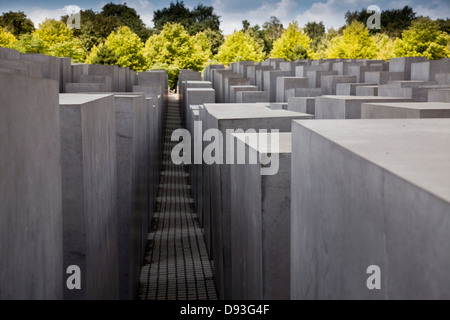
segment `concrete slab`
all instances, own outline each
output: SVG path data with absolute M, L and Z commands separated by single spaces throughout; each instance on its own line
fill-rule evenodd
M 390 81 L 394 81 L 405 80 L 405 77 L 403 72 L 366 72 L 365 75 L 365 82 L 368 83 L 382 84 L 386 84 Z
M 354 76 L 350 76 L 328 75 L 324 75 L 322 76 L 321 77 L 321 84 L 322 94 L 329 95 L 335 95 L 336 93 L 337 84 L 340 83 L 356 83 L 357 81 L 356 77 Z
M 297 88 L 308 88 L 308 78 L 292 77 L 277 77 L 276 82 L 276 102 L 287 102 L 286 94 L 286 90 Z
M 430 102 L 419 103 L 416 102 L 412 103 L 366 103 L 362 104 L 361 119 L 395 119 L 418 118 L 450 118 L 450 103 Z
M 235 103 L 237 100 L 237 92 L 244 91 L 258 91 L 258 87 L 256 86 L 251 85 L 248 85 L 244 86 L 231 86 L 230 89 L 230 103 Z
M 291 133 L 280 133 L 276 136 L 255 133 L 251 134 L 242 133 L 232 135 L 234 139 L 235 154 L 244 151 L 246 156 L 246 163 L 231 165 L 230 172 L 231 194 L 231 224 L 232 300 L 288 300 L 290 296 L 290 189 L 291 165 L 290 161 L 291 145 Z M 278 157 L 278 169 L 276 174 L 271 176 L 261 175 L 262 166 L 260 159 L 267 157 Z M 272 139 L 278 138 L 278 144 L 277 148 L 271 145 Z M 251 154 L 256 156 L 256 161 L 253 165 L 249 160 Z
M 64 270 L 71 265 L 78 265 L 81 270 L 81 290 L 70 290 L 64 285 L 64 299 L 119 299 L 119 276 L 118 223 L 117 206 L 116 139 L 114 107 L 114 99 L 112 95 L 102 94 L 60 94 L 59 98 L 60 112 L 62 187 Z
M 450 102 L 450 89 L 432 89 L 428 91 L 428 101 L 431 102 Z
M 360 86 L 356 87 L 356 96 L 378 96 L 378 90 L 379 86 L 367 85 L 369 86 Z
M 361 119 L 361 106 L 363 103 L 380 102 L 412 102 L 412 99 L 405 98 L 362 96 L 321 96 L 316 98 L 315 113 L 316 119 Z
M 224 102 L 226 103 L 230 103 L 231 101 L 230 87 L 233 86 L 239 86 L 246 85 L 250 85 L 250 79 L 248 78 L 236 77 L 238 78 L 227 78 L 223 79 L 225 80 L 224 90 L 225 88 L 224 95 Z
M 106 92 L 105 84 L 103 83 L 66 83 L 65 93 L 99 93 Z
M 450 157 L 448 145 L 450 134 L 450 119 L 417 119 L 387 120 L 378 120 L 293 122 L 292 140 L 291 233 L 291 299 L 446 299 L 450 297 L 450 275 L 442 271 L 450 268 L 448 248 L 442 244 L 450 242 L 450 221 L 447 217 L 450 210 Z M 366 284 L 370 275 L 366 272 L 370 265 L 377 265 L 381 273 L 381 290 L 368 290 Z
M 321 88 L 321 77 L 327 75 L 338 75 L 338 72 L 336 71 L 327 71 L 315 70 L 313 71 L 307 71 L 307 78 L 309 79 L 308 84 L 309 88 Z
M 293 75 L 290 71 L 265 71 L 264 74 L 264 88 L 263 90 L 269 93 L 269 101 L 272 102 L 276 102 L 277 77 L 288 77 Z
M 291 111 L 304 113 L 314 115 L 315 113 L 315 102 L 316 98 L 314 97 L 291 97 L 293 98 L 289 98 L 289 100 L 287 110 Z
M 236 94 L 236 103 L 252 103 L 269 102 L 270 98 L 268 92 L 264 91 L 238 91 Z
M 441 60 L 433 60 L 424 62 L 414 63 L 411 64 L 411 80 L 430 81 L 435 81 L 436 74 L 446 73 L 450 73 L 450 61 L 445 59 Z
M 404 72 L 405 78 L 405 80 L 411 80 L 411 67 L 412 63 L 416 63 L 425 62 L 427 61 L 427 57 L 402 57 L 400 58 L 391 58 L 389 61 L 389 71 L 392 72 Z
M 0 73 L 0 93 L 1 97 L 0 118 L 0 251 L 0 300 L 45 300 L 52 299 L 59 300 L 63 298 L 63 270 L 63 230 L 61 176 L 61 153 L 59 107 L 58 101 L 59 83 L 54 80 L 33 78 L 16 74 Z M 0 55 L 10 54 L 10 50 L 0 49 Z

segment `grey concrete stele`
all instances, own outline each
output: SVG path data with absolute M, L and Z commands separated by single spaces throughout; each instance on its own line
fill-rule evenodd
M 291 242 L 291 299 L 450 299 L 450 258 L 447 245 L 450 241 L 450 160 L 449 138 L 450 134 L 450 119 L 404 119 L 388 120 L 350 120 L 294 121 L 292 133 Z M 380 268 L 380 290 L 368 290 L 367 283 L 370 276 L 366 271 L 372 264 Z
M 361 119 L 396 119 L 419 118 L 450 118 L 450 103 L 430 102 L 423 103 L 366 103 L 362 104 Z

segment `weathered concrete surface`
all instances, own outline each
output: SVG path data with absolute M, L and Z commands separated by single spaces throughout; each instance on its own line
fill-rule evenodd
M 291 111 L 304 113 L 314 115 L 315 113 L 315 102 L 316 98 L 314 97 L 291 97 L 293 98 L 289 98 L 287 110 Z
M 422 118 L 450 118 L 450 103 L 432 102 L 419 103 L 416 102 L 412 103 L 362 103 L 361 119 L 383 119 Z
M 264 91 L 238 91 L 236 94 L 236 103 L 254 103 L 269 102 L 270 98 L 268 92 Z
M 272 134 L 243 133 L 233 134 L 235 155 L 244 151 L 246 160 L 244 164 L 237 164 L 231 165 L 230 172 L 231 194 L 231 243 L 232 275 L 232 299 L 243 300 L 282 299 L 287 301 L 290 297 L 290 219 L 291 137 L 291 133 L 279 133 L 276 137 Z M 261 175 L 262 166 L 260 159 L 267 157 L 269 152 L 271 159 L 278 157 L 278 169 L 275 175 Z M 278 139 L 278 147 L 271 144 L 272 140 Z M 255 162 L 248 161 L 252 156 L 256 156 Z
M 316 119 L 361 119 L 361 103 L 380 102 L 410 102 L 413 100 L 406 98 L 383 97 L 355 96 L 328 96 L 324 96 L 316 97 L 315 112 Z
M 339 72 L 335 71 L 312 70 L 307 72 L 308 84 L 309 88 L 321 88 L 322 81 L 322 76 L 331 75 L 338 75 L 338 73 Z
M 380 72 L 384 71 L 384 70 L 383 66 L 368 66 L 361 65 L 357 66 L 350 66 L 348 69 L 348 75 L 351 75 L 356 76 L 356 82 L 363 83 L 365 82 L 365 76 L 367 72 L 375 72 L 379 71 Z
M 308 78 L 292 77 L 277 77 L 276 82 L 276 102 L 287 102 L 286 94 L 286 90 L 297 88 L 308 88 Z
M 336 87 L 336 95 L 357 95 L 356 93 L 357 87 L 364 86 L 373 86 L 376 84 L 357 83 L 338 83 Z
M 370 85 L 366 86 L 360 86 L 356 87 L 356 96 L 378 96 L 378 92 L 379 86 L 373 85 Z
M 431 102 L 450 102 L 450 89 L 433 89 L 428 91 L 428 101 Z
M 104 84 L 104 91 L 107 92 L 112 92 L 112 82 L 111 77 L 102 75 L 81 75 L 79 81 L 79 83 L 100 83 Z
M 224 88 L 225 86 L 224 96 L 225 94 L 224 102 L 226 103 L 230 103 L 231 97 L 230 87 L 233 86 L 250 85 L 250 79 L 248 78 L 237 77 L 235 78 L 225 78 L 225 83 Z
M 404 73 L 402 72 L 366 72 L 365 75 L 365 82 L 368 83 L 382 84 L 386 84 L 390 81 L 397 81 L 404 80 Z
M 400 58 L 391 58 L 389 61 L 389 71 L 392 72 L 404 72 L 405 78 L 405 80 L 411 80 L 411 67 L 412 63 L 426 62 L 428 58 L 424 57 L 404 57 Z
M 256 86 L 251 85 L 248 85 L 244 86 L 231 86 L 230 89 L 230 103 L 236 103 L 237 99 L 237 92 L 242 91 L 258 91 L 258 87 Z
M 339 83 L 354 83 L 358 82 L 355 76 L 350 76 L 328 75 L 324 75 L 322 76 L 321 77 L 321 84 L 322 94 L 327 95 L 336 95 L 336 90 L 338 82 Z
M 119 280 L 118 221 L 116 200 L 117 194 L 116 149 L 116 135 L 114 109 L 114 99 L 112 95 L 100 94 L 61 94 L 59 98 L 60 109 L 61 137 L 62 189 L 64 263 L 64 270 L 71 265 L 78 265 L 81 270 L 81 290 L 70 290 L 64 287 L 64 299 L 119 299 Z
M 81 83 L 66 83 L 65 92 L 66 93 L 99 93 L 106 92 L 105 84 L 103 83 L 83 83 L 79 82 Z
M 277 77 L 287 77 L 292 76 L 292 72 L 288 71 L 265 71 L 264 74 L 263 78 L 264 84 L 264 88 L 263 90 L 269 93 L 269 102 L 276 102 Z
M 59 83 L 53 80 L 33 78 L 14 74 L 0 73 L 0 194 L 0 299 L 63 299 L 63 234 L 61 178 L 61 151 L 59 127 L 60 123 L 58 97 Z M 4 54 L 4 48 L 0 48 L 0 53 Z
M 148 194 L 147 171 L 148 162 L 147 155 L 149 143 L 147 129 L 148 123 L 147 104 L 143 95 L 115 95 L 115 115 L 117 166 L 117 199 L 119 234 L 119 254 L 120 299 L 132 299 L 136 297 L 139 283 L 140 269 L 147 239 L 148 225 L 148 206 L 147 198 Z
M 402 120 L 312 121 L 293 122 L 292 141 L 291 234 L 291 299 L 450 299 L 450 262 L 447 248 L 444 244 L 450 242 L 450 221 L 447 216 L 450 211 L 450 167 L 448 142 L 450 135 L 450 119 L 403 119 Z M 378 265 L 381 272 L 381 290 L 368 290 L 366 283 L 370 275 L 366 273 L 370 265 Z
M 230 247 L 231 243 L 230 234 L 230 196 L 229 165 L 221 164 L 203 165 L 208 168 L 204 172 L 203 179 L 208 181 L 211 191 L 211 197 L 210 202 L 203 206 L 204 214 L 210 215 L 211 219 L 211 225 L 210 225 L 212 240 L 214 263 L 214 271 L 216 284 L 220 298 L 227 299 L 231 298 L 231 256 Z M 283 110 L 272 110 L 260 104 L 204 104 L 205 116 L 202 118 L 204 130 L 211 128 L 219 129 L 219 130 L 225 138 L 227 129 L 241 129 L 245 130 L 252 129 L 257 130 L 264 129 L 268 130 L 277 129 L 281 132 L 289 132 L 291 127 L 291 119 L 312 119 L 314 116 Z M 219 161 L 223 162 L 228 151 L 225 149 L 222 153 L 218 154 Z M 209 143 L 205 141 L 203 151 Z
M 414 63 L 411 64 L 411 80 L 428 81 L 435 81 L 436 74 L 446 73 L 450 73 L 450 62 L 447 58 L 442 60 L 433 60 L 424 62 Z

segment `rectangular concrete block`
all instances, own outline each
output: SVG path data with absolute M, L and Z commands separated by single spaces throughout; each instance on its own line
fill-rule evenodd
M 315 113 L 315 102 L 316 98 L 314 97 L 293 97 L 289 98 L 287 110 L 291 111 L 304 113 L 314 115 Z
M 79 82 L 81 83 L 66 83 L 65 92 L 66 93 L 95 93 L 106 92 L 105 84 L 103 83 L 83 83 Z
M 357 81 L 356 77 L 354 76 L 350 76 L 328 75 L 324 75 L 322 76 L 321 77 L 321 85 L 322 93 L 325 95 L 335 95 L 336 93 L 337 84 L 340 83 L 356 83 Z
M 238 91 L 236 94 L 236 103 L 250 103 L 269 102 L 270 99 L 269 94 L 269 93 L 265 91 Z
M 357 87 L 364 86 L 369 86 L 374 85 L 376 84 L 357 83 L 338 83 L 336 87 L 336 95 L 356 95 L 356 91 Z
M 269 96 L 270 102 L 276 102 L 277 77 L 287 77 L 292 75 L 293 74 L 289 71 L 265 71 L 264 74 L 264 91 L 268 92 Z
M 112 84 L 112 91 L 114 92 L 118 92 L 120 91 L 119 80 L 119 68 L 118 66 L 106 65 L 88 65 L 88 74 L 91 75 L 99 75 L 108 76 L 111 78 Z
M 225 94 L 224 98 L 224 102 L 227 103 L 231 102 L 230 99 L 231 101 L 230 87 L 233 86 L 250 85 L 250 79 L 248 78 L 237 77 L 235 78 L 225 78 L 225 82 L 224 89 L 225 89 L 224 94 Z
M 215 162 L 211 166 L 203 165 L 208 169 L 203 174 L 204 180 L 208 180 L 211 192 L 210 199 L 203 207 L 204 215 L 210 215 L 210 229 L 213 251 L 215 281 L 218 290 L 218 294 L 221 299 L 231 299 L 231 260 L 230 209 L 230 182 L 229 165 Z M 314 116 L 283 110 L 272 110 L 260 104 L 204 104 L 206 116 L 202 119 L 204 130 L 211 128 L 218 129 L 225 138 L 228 129 L 241 129 L 245 131 L 249 129 L 259 130 L 264 129 L 268 130 L 275 129 L 285 133 L 290 131 L 292 119 L 312 119 Z M 226 147 L 218 156 L 220 163 L 225 163 L 227 151 Z M 204 148 L 210 143 L 204 142 Z
M 72 73 L 71 62 L 71 58 L 67 58 L 62 57 L 58 58 L 60 65 L 60 93 L 64 93 L 65 86 L 66 84 L 72 82 Z
M 89 66 L 88 64 L 76 63 L 72 63 L 71 68 L 72 77 L 72 81 L 68 81 L 74 83 L 79 83 L 82 75 L 88 75 L 89 73 Z
M 391 58 L 389 61 L 389 71 L 392 72 L 404 72 L 405 78 L 405 80 L 411 80 L 411 65 L 414 63 L 426 62 L 427 61 L 427 57 L 403 57 L 399 58 Z
M 288 300 L 290 296 L 290 189 L 291 165 L 290 161 L 291 145 L 291 133 L 271 134 L 241 133 L 232 135 L 235 150 L 235 154 L 244 153 L 246 163 L 230 165 L 231 201 L 231 249 L 232 271 L 232 300 Z M 267 157 L 269 152 L 271 159 L 277 157 L 278 164 L 275 175 L 261 175 L 262 165 L 259 159 Z M 276 138 L 279 146 L 275 147 L 272 143 Z M 250 161 L 250 157 L 255 157 L 256 161 Z
M 287 102 L 286 94 L 286 90 L 298 88 L 308 88 L 308 78 L 292 77 L 277 77 L 276 82 L 276 102 Z
M 394 120 L 327 121 L 293 122 L 292 140 L 291 233 L 291 299 L 448 299 L 450 295 L 450 275 L 442 270 L 450 269 L 449 249 L 443 244 L 450 242 L 450 222 L 447 218 L 450 207 L 450 191 L 449 187 L 450 171 L 448 140 L 450 133 L 450 119 L 400 119 Z M 366 284 L 368 279 L 367 268 L 373 265 L 378 266 L 381 273 L 380 290 L 369 290 Z
M 368 83 L 374 83 L 379 85 L 382 84 L 386 84 L 390 81 L 396 81 L 405 80 L 403 72 L 366 72 L 365 75 L 365 82 Z
M 0 94 L 1 98 L 0 119 L 0 257 L 0 300 L 43 300 L 54 299 L 59 300 L 63 298 L 63 229 L 61 179 L 61 155 L 59 106 L 58 101 L 59 83 L 54 80 L 33 78 L 16 74 L 0 73 Z M 0 54 L 4 55 L 10 51 L 0 47 Z
M 12 60 L 0 59 L 0 68 L 4 70 L 9 70 L 13 73 L 20 73 L 27 76 L 35 78 L 43 78 L 43 70 L 42 63 L 34 61 L 28 60 Z
M 21 53 L 20 58 L 21 60 L 30 61 L 35 61 L 41 63 L 42 67 L 42 73 L 43 77 L 50 79 L 57 80 L 59 83 L 61 74 L 59 58 L 51 56 L 40 54 L 32 54 L 26 53 L 28 54 Z
M 431 102 L 450 102 L 450 89 L 432 89 L 428 91 L 428 101 Z
M 257 86 L 249 85 L 241 85 L 239 86 L 230 86 L 230 103 L 235 103 L 237 100 L 237 92 L 244 91 L 258 91 L 258 87 Z
M 413 63 L 411 67 L 411 80 L 430 81 L 434 81 L 436 74 L 446 73 L 450 72 L 450 62 L 446 60 L 435 60 L 431 61 L 417 63 Z
M 111 77 L 102 75 L 81 75 L 79 81 L 79 83 L 100 83 L 104 84 L 104 88 L 105 92 L 112 92 L 112 82 Z
M 391 119 L 414 118 L 450 118 L 450 103 L 432 102 L 424 102 L 420 103 L 414 102 L 416 103 L 363 103 L 362 106 L 361 119 Z
M 119 299 L 119 279 L 118 224 L 117 206 L 116 137 L 114 106 L 114 99 L 112 95 L 100 94 L 60 94 L 59 101 L 60 106 L 61 144 L 63 229 L 64 257 L 64 271 L 68 266 L 75 265 L 81 268 L 81 290 L 70 290 L 64 285 L 64 299 Z
M 309 79 L 308 86 L 309 84 L 309 88 L 321 88 L 321 77 L 327 75 L 338 75 L 338 72 L 336 71 L 328 71 L 315 70 L 311 71 L 307 71 L 307 78 Z
M 449 84 L 450 86 L 450 73 L 440 73 L 435 75 L 435 79 L 438 83 L 443 84 Z
M 288 106 L 288 103 L 282 102 L 278 102 L 274 103 L 270 103 L 267 107 L 273 110 L 287 110 Z
M 360 86 L 356 87 L 356 96 L 378 96 L 378 90 L 379 86 L 367 85 L 369 86 Z
M 0 47 L 0 59 L 11 60 L 19 60 L 21 55 L 19 51 L 13 49 L 2 47 Z
M 328 71 L 330 70 L 325 70 L 324 66 L 316 65 L 304 65 L 302 66 L 296 66 L 295 69 L 295 76 L 298 77 L 307 77 L 307 72 L 310 71 Z
M 255 82 L 252 82 L 252 79 L 250 84 L 257 85 L 259 89 L 259 91 L 263 91 L 264 89 L 264 72 L 267 71 L 274 70 L 272 66 L 255 66 Z M 251 80 L 252 78 L 252 73 L 249 73 L 248 71 L 248 75 Z
M 143 95 L 122 95 L 118 94 L 114 96 L 115 104 L 115 126 L 117 162 L 117 199 L 119 234 L 119 263 L 120 299 L 136 299 L 140 275 L 140 269 L 145 251 L 149 221 L 148 204 L 147 199 L 148 195 L 147 170 L 149 163 L 148 158 L 148 135 L 147 131 L 148 125 L 148 106 Z
M 407 98 L 381 97 L 357 96 L 321 96 L 316 98 L 315 111 L 316 119 L 361 119 L 361 107 L 362 103 L 391 102 L 412 102 L 412 100 Z
M 296 89 L 292 89 L 286 90 L 285 94 L 287 99 L 289 100 L 289 98 L 294 97 L 314 97 L 322 95 L 322 89 L 320 88 L 294 88 Z
M 365 83 L 365 76 L 367 72 L 383 72 L 384 70 L 383 66 L 368 66 L 360 65 L 358 66 L 350 66 L 348 69 L 348 75 L 351 75 L 356 76 L 356 81 L 360 83 Z

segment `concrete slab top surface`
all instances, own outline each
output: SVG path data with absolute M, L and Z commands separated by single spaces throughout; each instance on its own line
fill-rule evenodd
M 265 133 L 233 133 L 232 136 L 241 141 L 247 144 L 256 151 L 260 153 L 291 153 L 292 149 L 292 144 L 291 133 L 278 133 L 279 137 L 279 141 L 278 148 L 272 148 L 271 143 L 271 138 L 268 137 L 273 133 L 263 134 Z M 261 144 L 258 142 L 261 137 L 266 142 Z
M 342 100 L 366 101 L 389 100 L 393 100 L 393 101 L 401 99 L 402 100 L 408 99 L 409 98 L 396 97 L 376 96 L 365 96 L 335 95 L 324 95 L 318 97 L 323 98 L 328 98 Z M 372 86 L 365 86 L 366 88 Z
M 298 124 L 327 139 L 374 164 L 450 203 L 450 119 L 397 119 L 357 120 L 324 120 L 312 121 L 294 120 L 294 125 Z
M 381 103 L 366 103 L 366 105 L 375 106 L 391 107 L 396 108 L 412 109 L 417 110 L 446 110 L 450 109 L 450 103 L 440 102 L 414 102 L 392 103 L 383 103 L 379 102 Z
M 305 119 L 313 119 L 314 116 L 307 114 L 284 110 L 274 110 L 269 108 L 265 105 L 261 104 L 229 104 L 225 107 L 222 105 L 208 104 L 204 104 L 205 107 L 208 113 L 214 117 L 219 120 L 230 119 L 264 118 L 272 118 L 289 117 L 305 117 Z
M 145 95 L 143 94 L 138 94 L 134 93 L 132 94 L 115 94 L 114 97 L 117 98 L 127 98 L 131 97 L 135 98 L 142 97 Z
M 193 88 L 189 87 L 185 89 L 189 92 L 212 92 L 216 91 L 212 88 Z
M 87 103 L 100 99 L 111 96 L 115 96 L 112 94 L 99 94 L 93 93 L 95 94 L 89 93 L 62 93 L 64 94 L 59 94 L 59 104 L 62 105 L 78 105 Z

